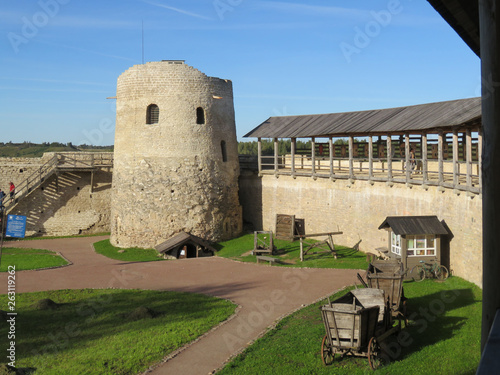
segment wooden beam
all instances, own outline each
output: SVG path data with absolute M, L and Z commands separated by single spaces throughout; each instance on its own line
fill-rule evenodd
M 477 148 L 478 166 L 478 172 L 479 188 L 482 189 L 482 153 L 483 143 L 482 130 L 480 127 L 478 130 L 478 144 Z
M 422 141 L 421 145 L 422 155 L 422 176 L 423 184 L 426 184 L 428 180 L 428 165 L 427 152 L 428 154 L 427 145 L 427 134 L 422 134 Z
M 291 171 L 292 177 L 295 177 L 295 171 L 296 173 L 295 166 L 295 162 L 296 144 L 296 138 L 292 138 L 291 141 Z
M 444 181 L 443 168 L 443 132 L 438 133 L 438 177 L 439 185 L 442 185 Z
M 410 144 L 409 133 L 405 134 L 405 161 L 406 169 L 405 173 L 406 177 L 406 183 L 409 183 L 411 178 L 411 172 Z
M 261 138 L 258 138 L 258 169 L 259 175 L 262 171 L 262 145 Z
M 453 151 L 452 149 L 453 155 L 453 185 L 456 189 L 457 188 L 459 184 L 459 174 L 458 153 L 458 130 L 454 128 L 453 133 Z
M 369 161 L 369 179 L 371 180 L 373 177 L 373 136 L 369 136 L 368 139 L 368 151 L 369 157 L 368 155 Z
M 315 137 L 311 138 L 311 159 L 312 171 L 312 175 L 314 176 L 316 171 L 315 160 Z
M 388 135 L 387 138 L 387 153 L 386 151 L 387 159 L 388 177 L 388 181 L 392 181 L 393 177 L 392 164 L 392 140 L 391 135 Z
M 466 181 L 467 187 L 472 187 L 472 145 L 471 130 L 467 128 L 466 133 L 466 138 L 465 142 L 466 148 L 465 152 L 466 166 L 466 174 L 467 172 Z
M 329 154 L 330 172 L 330 176 L 333 177 L 335 173 L 334 172 L 334 164 L 333 166 L 334 160 L 334 150 L 333 137 L 330 136 L 329 139 Z
M 354 167 L 353 169 L 354 155 L 353 149 L 354 147 L 354 140 L 353 136 L 349 136 L 348 140 L 349 154 L 349 178 L 354 178 Z
M 485 141 L 483 145 L 482 157 L 483 219 L 483 304 L 481 342 L 481 348 L 484 349 L 496 312 L 500 307 L 500 257 L 498 236 L 500 232 L 500 195 L 497 190 L 500 185 L 500 126 L 500 14 L 498 7 L 498 0 L 479 0 L 480 27 L 481 72 L 482 78 L 482 110 L 483 134 Z
M 279 147 L 279 143 L 278 138 L 274 138 L 274 170 L 277 175 L 278 171 L 278 161 Z

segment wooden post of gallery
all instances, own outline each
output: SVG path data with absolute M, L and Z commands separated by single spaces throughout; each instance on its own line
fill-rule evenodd
M 482 89 L 482 115 L 484 144 L 482 156 L 483 202 L 483 304 L 481 346 L 483 350 L 497 311 L 500 307 L 500 290 L 499 286 L 500 280 L 500 252 L 498 246 L 498 235 L 500 227 L 500 196 L 497 191 L 500 184 L 500 134 L 500 89 L 499 85 L 500 79 L 500 13 L 498 7 L 500 3 L 496 0 L 483 0 L 479 2 L 480 31 L 481 70 L 483 84 Z

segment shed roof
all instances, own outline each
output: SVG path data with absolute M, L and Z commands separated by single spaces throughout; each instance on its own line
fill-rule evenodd
M 165 253 L 176 248 L 185 244 L 191 243 L 202 247 L 210 250 L 216 252 L 216 250 L 205 241 L 199 237 L 190 234 L 185 232 L 180 232 L 172 237 L 156 246 L 155 247 L 156 250 L 161 253 Z
M 479 123 L 481 116 L 481 98 L 474 98 L 432 103 L 395 108 L 314 115 L 286 116 L 271 117 L 247 134 L 244 137 L 273 138 L 292 138 L 334 136 L 384 134 L 427 131 Z
M 390 228 L 396 235 L 422 235 L 426 234 L 441 235 L 445 235 L 449 234 L 445 227 L 436 216 L 388 216 L 379 227 L 378 229 L 383 229 Z

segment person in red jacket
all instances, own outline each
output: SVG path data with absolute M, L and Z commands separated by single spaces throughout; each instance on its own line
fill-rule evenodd
M 10 193 L 11 203 L 13 202 L 15 194 L 15 187 L 13 183 L 14 182 L 10 182 Z

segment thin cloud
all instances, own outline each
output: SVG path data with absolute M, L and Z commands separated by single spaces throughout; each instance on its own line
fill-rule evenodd
M 153 2 L 146 0 L 140 0 L 144 3 L 154 6 L 174 11 L 188 16 L 206 20 L 212 20 L 212 18 L 195 13 L 191 12 L 181 9 L 166 5 Z
M 317 15 L 330 16 L 335 15 L 344 17 L 348 16 L 353 17 L 359 17 L 366 16 L 367 11 L 358 9 L 330 6 L 323 6 L 307 4 L 285 2 L 273 1 L 258 1 L 253 3 L 256 7 L 264 9 L 293 13 L 304 15 L 305 14 L 319 16 Z
M 33 82 L 54 83 L 58 83 L 74 85 L 91 85 L 104 86 L 108 86 L 108 85 L 101 82 L 78 81 L 71 81 L 59 80 L 49 79 L 35 78 L 13 77 L 0 77 L 0 80 L 22 81 Z
M 36 40 L 36 42 L 44 44 L 52 45 L 52 46 L 75 50 L 77 51 L 95 54 L 101 56 L 117 59 L 129 61 L 136 63 L 138 63 L 138 59 L 133 59 L 117 55 L 108 54 L 97 51 L 90 50 L 72 46 L 68 45 L 61 44 L 44 41 L 38 40 Z
M 88 93 L 98 93 L 109 94 L 109 91 L 95 90 L 70 89 L 56 89 L 38 88 L 34 88 L 12 87 L 8 87 L 0 86 L 0 90 L 17 91 L 21 91 L 42 92 L 67 92 Z

